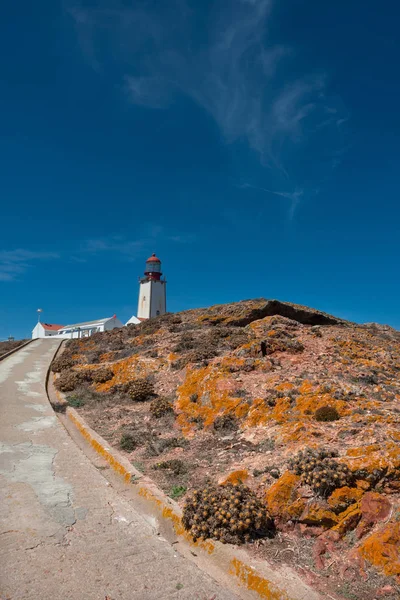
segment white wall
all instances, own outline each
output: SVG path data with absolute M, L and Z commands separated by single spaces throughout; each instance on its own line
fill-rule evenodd
M 140 282 L 139 296 L 137 316 L 140 320 L 142 318 L 146 319 L 150 317 L 150 310 L 151 288 L 151 281 Z
M 137 317 L 146 319 L 165 314 L 166 310 L 166 281 L 159 281 L 151 280 L 140 283 L 138 310 Z
M 36 339 L 42 337 L 44 337 L 44 332 L 43 328 L 40 323 L 37 323 L 33 330 L 32 331 L 32 339 Z
M 150 317 L 154 317 L 158 315 L 163 315 L 166 311 L 166 282 L 162 281 L 152 281 L 151 300 L 151 304 Z
M 116 318 L 115 319 L 111 319 L 103 323 L 84 326 L 81 326 L 79 331 L 75 329 L 66 333 L 63 332 L 58 334 L 57 337 L 61 339 L 75 339 L 89 337 L 94 333 L 98 332 L 102 332 L 106 330 L 111 330 L 115 328 L 122 327 L 124 326 L 122 322 Z
M 104 328 L 104 330 L 111 330 L 115 328 L 123 327 L 125 325 L 117 318 L 113 318 L 105 323 Z
M 42 338 L 49 337 L 53 337 L 57 334 L 57 330 L 46 330 L 39 321 L 32 331 L 32 339 Z

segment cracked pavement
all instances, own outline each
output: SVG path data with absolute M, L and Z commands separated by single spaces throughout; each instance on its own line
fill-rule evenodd
M 0 600 L 139 600 L 173 599 L 202 600 L 235 600 L 236 595 L 222 587 L 190 561 L 178 554 L 170 544 L 162 538 L 126 498 L 115 490 L 75 444 L 55 415 L 47 399 L 45 388 L 46 371 L 60 342 L 45 339 L 36 341 L 0 362 L 0 550 L 1 554 L 0 587 Z

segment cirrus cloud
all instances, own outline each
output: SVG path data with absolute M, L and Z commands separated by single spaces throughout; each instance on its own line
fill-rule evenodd
M 26 249 L 19 248 L 14 250 L 4 250 L 0 251 L 0 281 L 12 281 L 16 279 L 26 271 L 33 266 L 36 261 L 50 260 L 59 258 L 58 253 L 52 252 L 43 252 L 33 251 Z
M 287 44 L 274 42 L 269 34 L 270 25 L 274 17 L 272 0 L 234 0 L 228 3 L 222 0 L 196 7 L 187 0 L 173 0 L 165 5 L 149 0 L 136 2 L 134 8 L 112 0 L 103 0 L 94 8 L 87 8 L 82 3 L 71 6 L 70 13 L 74 19 L 83 52 L 91 64 L 123 82 L 128 99 L 135 105 L 152 109 L 166 109 L 178 95 L 185 95 L 214 119 L 227 143 L 245 140 L 251 150 L 257 153 L 262 164 L 279 173 L 283 181 L 292 178 L 286 159 L 317 135 L 326 147 L 348 118 L 339 100 L 329 97 L 326 73 L 304 72 L 291 68 L 296 59 L 296 50 Z M 289 181 L 289 189 L 302 189 L 300 181 Z M 337 148 L 335 139 L 332 143 L 332 165 Z

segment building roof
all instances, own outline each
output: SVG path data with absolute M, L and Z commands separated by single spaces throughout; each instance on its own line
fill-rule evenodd
M 155 254 L 154 252 L 151 257 L 148 258 L 146 262 L 148 263 L 149 262 L 154 262 L 161 263 L 161 261 Z
M 48 330 L 52 330 L 55 331 L 64 328 L 64 325 L 51 324 L 40 322 L 40 323 L 44 329 Z
M 133 315 L 126 323 L 126 325 L 131 324 L 139 324 L 141 321 L 142 320 Z
M 61 329 L 67 329 L 74 328 L 91 325 L 100 325 L 108 321 L 116 318 L 116 315 L 111 316 L 113 317 L 109 317 L 101 319 L 73 324 L 69 324 L 61 327 L 63 328 Z

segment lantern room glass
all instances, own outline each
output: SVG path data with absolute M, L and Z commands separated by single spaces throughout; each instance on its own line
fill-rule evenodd
M 146 263 L 146 272 L 157 272 L 157 273 L 161 272 L 161 265 L 159 262 L 151 261 Z

